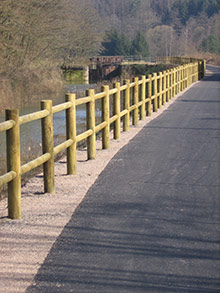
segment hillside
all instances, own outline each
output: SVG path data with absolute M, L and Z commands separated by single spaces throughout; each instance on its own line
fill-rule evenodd
M 112 27 L 131 40 L 139 30 L 144 36 L 149 45 L 149 53 L 151 56 L 178 55 L 187 55 L 194 54 L 198 52 L 208 52 L 218 54 L 220 53 L 220 33 L 219 29 L 220 25 L 220 0 L 110 0 L 91 0 L 90 3 L 95 8 L 103 22 L 103 30 L 111 30 Z
M 163 56 L 168 55 L 194 55 L 206 52 L 214 54 L 220 54 L 220 0 L 28 0 L 0 0 L 0 110 L 11 105 L 17 106 L 23 102 L 57 93 L 62 89 L 62 73 L 59 67 L 64 63 L 84 63 L 91 56 L 99 54 L 120 55 Z M 109 48 L 117 48 L 114 50 L 106 50 Z

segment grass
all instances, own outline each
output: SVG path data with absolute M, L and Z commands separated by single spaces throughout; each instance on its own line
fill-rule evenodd
M 64 70 L 63 72 L 64 78 L 67 83 L 83 83 L 83 71 L 81 70 L 75 70 L 67 69 L 69 70 Z
M 149 74 L 161 72 L 170 68 L 170 65 L 163 64 L 153 65 L 142 65 L 136 64 L 138 65 L 133 65 L 132 72 L 135 75 L 145 75 L 147 76 Z

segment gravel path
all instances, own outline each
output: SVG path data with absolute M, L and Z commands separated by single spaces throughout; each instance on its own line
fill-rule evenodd
M 144 121 L 140 121 L 137 127 L 131 127 L 129 132 L 125 133 L 121 133 L 121 140 L 111 140 L 110 150 L 101 150 L 101 141 L 97 142 L 97 160 L 87 161 L 86 157 L 87 155 L 86 150 L 77 151 L 77 175 L 71 176 L 66 176 L 66 159 L 64 158 L 57 162 L 55 166 L 56 181 L 56 193 L 52 195 L 50 194 L 43 194 L 43 184 L 42 173 L 30 180 L 22 190 L 22 219 L 18 221 L 13 221 L 7 218 L 7 199 L 0 201 L 0 264 L 0 292 L 24 292 L 33 281 L 34 277 L 54 243 L 56 239 L 70 219 L 72 214 L 83 199 L 89 189 L 114 155 L 136 135 L 145 125 L 158 116 L 172 104 L 178 96 L 161 108 L 157 113 L 153 113 L 151 117 L 147 117 Z

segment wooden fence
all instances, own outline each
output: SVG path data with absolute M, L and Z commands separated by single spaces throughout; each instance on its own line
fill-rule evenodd
M 0 124 L 0 131 L 6 131 L 7 173 L 0 176 L 0 187 L 5 184 L 8 184 L 8 216 L 12 219 L 17 219 L 21 218 L 21 176 L 26 173 L 43 164 L 44 192 L 52 193 L 55 192 L 54 172 L 54 157 L 62 151 L 67 150 L 67 174 L 76 174 L 76 153 L 77 143 L 83 140 L 87 139 L 87 151 L 88 159 L 95 159 L 96 155 L 96 133 L 102 131 L 102 148 L 107 150 L 110 146 L 110 125 L 113 124 L 114 139 L 120 139 L 121 125 L 124 131 L 128 131 L 130 126 L 130 116 L 132 125 L 136 126 L 139 119 L 143 120 L 146 116 L 150 116 L 153 110 L 155 112 L 178 93 L 203 77 L 205 65 L 203 61 L 198 61 L 191 63 L 182 65 L 166 71 L 146 76 L 136 77 L 133 81 L 125 80 L 122 86 L 120 82 L 116 82 L 111 90 L 106 84 L 100 93 L 95 93 L 93 89 L 88 90 L 85 97 L 79 99 L 75 99 L 75 94 L 66 94 L 66 102 L 52 107 L 52 100 L 45 100 L 41 101 L 41 110 L 24 116 L 19 116 L 19 110 L 6 110 L 6 121 Z M 41 120 L 42 130 L 42 155 L 31 161 L 21 166 L 20 153 L 20 125 L 39 119 Z M 53 125 L 53 114 L 62 111 L 66 111 L 66 140 L 62 143 L 54 147 Z M 76 107 L 86 103 L 86 108 L 87 130 L 77 136 L 76 127 Z M 97 126 L 95 120 L 95 102 L 101 99 L 102 103 L 102 121 Z M 113 99 L 113 114 L 110 116 L 110 98 Z

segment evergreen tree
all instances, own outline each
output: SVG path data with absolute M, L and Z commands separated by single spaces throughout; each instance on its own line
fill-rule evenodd
M 201 45 L 201 49 L 206 52 L 217 54 L 220 54 L 220 40 L 217 36 L 212 34 L 213 35 L 210 35 L 204 39 L 203 40 Z
M 125 56 L 130 55 L 130 51 L 131 45 L 130 41 L 124 34 L 120 34 L 114 29 L 107 32 L 106 33 L 103 43 L 102 42 L 103 50 L 102 55 L 107 56 Z
M 148 57 L 149 55 L 149 49 L 147 41 L 144 36 L 140 31 L 138 31 L 132 43 L 131 54 L 132 55 L 140 57 Z
M 190 17 L 197 17 L 200 13 L 205 12 L 208 17 L 210 17 L 217 13 L 220 9 L 220 0 L 176 0 L 173 5 L 172 9 L 177 12 L 178 17 L 185 26 L 186 23 Z

